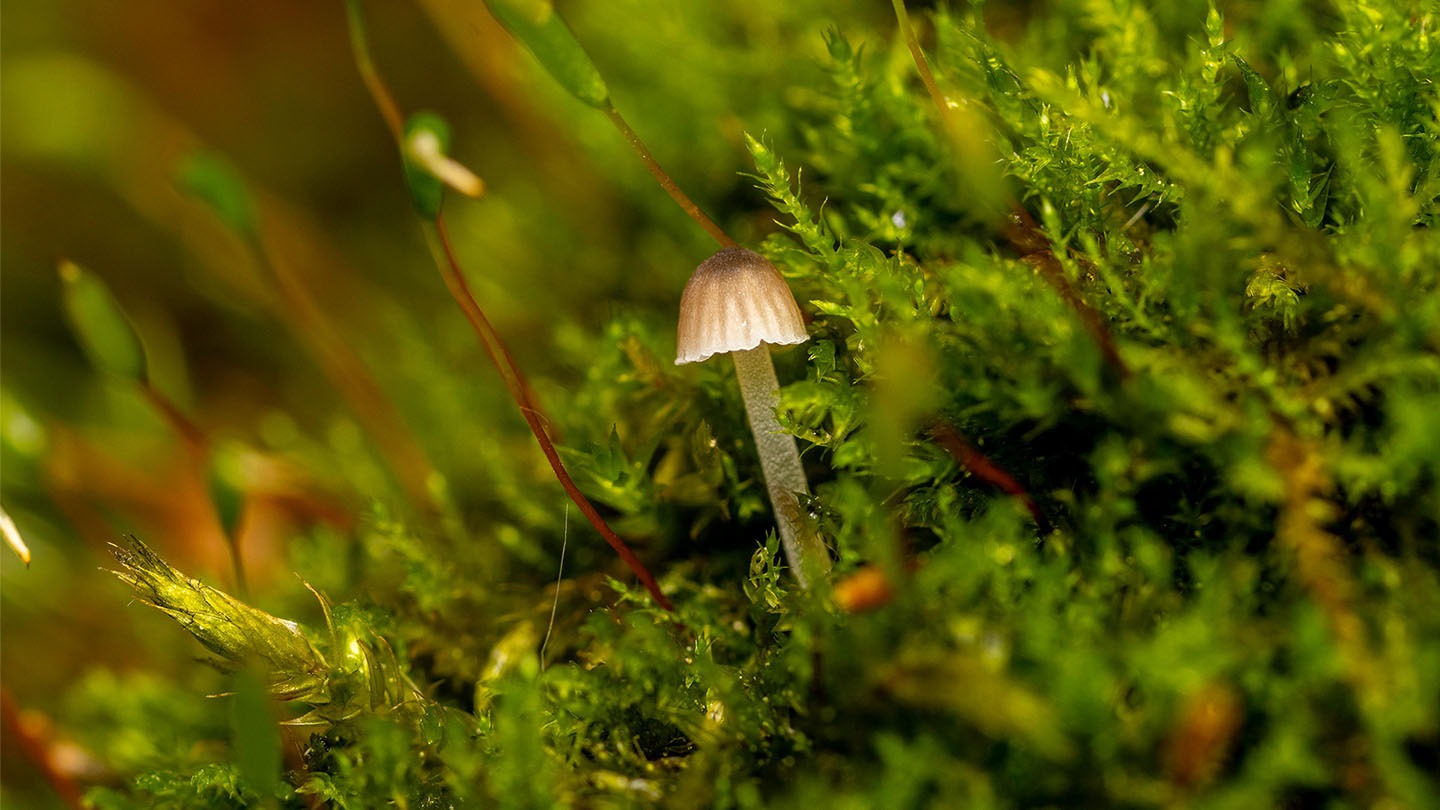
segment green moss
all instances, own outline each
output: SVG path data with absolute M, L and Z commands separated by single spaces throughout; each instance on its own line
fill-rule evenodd
M 1098 1 L 917 10 L 922 45 L 953 113 L 937 111 L 890 19 L 837 11 L 765 58 L 785 84 L 759 84 L 731 65 L 690 105 L 760 107 L 752 119 L 711 123 L 732 131 L 726 161 L 746 178 L 709 213 L 780 268 L 809 319 L 810 343 L 777 355 L 783 427 L 798 437 L 814 495 L 808 506 L 838 562 L 831 587 L 803 593 L 784 569 L 734 375 L 725 363 L 673 366 L 673 291 L 663 294 L 652 257 L 701 259 L 681 221 L 633 236 L 603 308 L 578 301 L 546 328 L 532 381 L 576 482 L 657 576 L 678 610 L 660 610 L 562 499 L 474 344 L 446 309 L 396 316 L 384 377 L 436 456 L 433 509 L 409 507 L 345 417 L 308 436 L 280 422 L 257 441 L 334 485 L 349 521 L 295 537 L 292 564 L 341 605 L 287 583 L 269 595 L 310 626 L 294 626 L 179 574 L 141 544 L 127 551 L 125 579 L 233 666 L 262 664 L 283 716 L 303 723 L 279 786 L 257 786 L 225 721 L 147 680 L 90 679 L 72 691 L 68 722 L 118 778 L 90 795 L 97 808 L 307 806 L 307 795 L 340 807 L 1425 807 L 1440 804 L 1440 451 L 1440 132 L 1435 11 L 1409 2 L 1177 4 Z M 656 30 L 571 28 L 545 4 L 508 4 L 502 18 L 584 103 L 644 110 L 653 87 L 630 88 L 614 78 L 670 69 L 634 42 L 661 38 L 661 53 L 711 53 L 736 32 L 683 24 L 685 10 Z M 536 256 L 563 255 L 576 275 L 602 263 L 556 214 L 524 222 L 494 182 L 483 214 L 508 228 L 555 228 Z M 559 101 L 545 111 L 611 172 L 611 137 L 589 107 Z M 686 151 L 690 126 L 653 112 L 642 134 L 659 157 Z M 479 297 L 515 305 L 507 290 L 506 255 L 474 270 Z M 567 80 L 540 41 L 558 31 L 585 68 Z M 626 180 L 615 205 L 644 213 L 662 191 Z M 756 4 L 728 21 L 764 38 L 766 9 Z M 535 312 L 494 319 L 502 335 Z

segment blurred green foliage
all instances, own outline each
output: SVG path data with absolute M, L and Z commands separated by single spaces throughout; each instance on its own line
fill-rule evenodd
M 148 372 L 144 349 L 138 334 L 102 281 L 71 262 L 62 261 L 59 272 L 63 290 L 62 299 L 65 313 L 78 341 L 91 361 L 98 370 L 142 384 L 146 381 Z
M 134 27 L 103 37 L 112 62 L 55 48 L 59 12 L 6 19 L 4 104 L 3 499 L 36 555 L 33 570 L 4 562 L 5 687 L 53 718 L 52 736 L 97 808 L 288 807 L 1440 807 L 1440 121 L 1435 8 L 1401 1 L 1154 3 L 1084 0 L 910 9 L 948 112 L 937 111 L 886 8 L 826 3 L 505 2 L 494 9 L 524 47 L 471 4 L 424 0 L 419 13 L 371 3 L 374 58 L 403 108 L 442 110 L 455 135 L 445 151 L 486 177 L 488 196 L 445 207 L 476 294 L 526 372 L 577 483 L 658 577 L 678 612 L 660 611 L 568 505 L 478 343 L 429 268 L 391 142 L 349 63 L 342 4 L 260 15 L 211 54 L 164 50 L 215 70 L 166 84 L 136 51 Z M 800 593 L 781 559 L 734 375 L 724 363 L 674 366 L 674 310 L 686 275 L 714 246 L 666 199 L 599 111 L 610 99 L 715 221 L 781 268 L 807 315 L 811 342 L 778 355 L 783 425 L 800 439 L 816 518 L 837 559 L 832 593 Z M 94 372 L 80 352 L 127 376 L 142 340 L 151 380 L 210 434 L 247 450 L 196 461 L 132 389 Z M 241 673 L 223 677 L 195 665 L 176 628 L 136 608 L 96 567 L 121 531 L 136 531 L 121 575 Z M 115 292 L 72 336 L 64 326 L 53 257 L 74 256 Z M 216 508 L 226 527 L 245 526 L 253 606 L 178 572 L 231 581 Z M 43 803 L 48 794 L 7 747 L 5 797 Z M 169 24 L 204 43 L 205 25 L 182 13 Z M 276 706 L 243 681 L 259 664 Z M 223 460 L 223 502 L 205 482 Z

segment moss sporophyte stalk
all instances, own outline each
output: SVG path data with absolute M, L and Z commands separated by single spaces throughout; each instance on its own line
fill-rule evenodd
M 361 0 L 345 0 L 352 54 L 372 99 L 401 151 L 403 173 L 435 264 L 451 294 L 475 332 L 544 455 L 554 475 L 571 500 L 640 581 L 656 604 L 671 612 L 674 607 L 646 567 L 575 484 L 550 437 L 546 419 L 524 375 L 472 291 L 450 239 L 442 209 L 444 186 L 450 186 L 474 197 L 484 193 L 484 183 L 476 174 L 449 156 L 451 130 L 444 118 L 433 112 L 418 112 L 403 120 L 399 107 L 371 57 Z M 508 7 L 522 26 L 538 24 L 547 39 L 558 37 L 567 54 L 577 55 L 585 67 L 589 61 L 545 0 L 523 0 Z

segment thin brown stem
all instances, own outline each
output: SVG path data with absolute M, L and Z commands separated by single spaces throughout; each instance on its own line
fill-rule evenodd
M 940 91 L 909 20 L 904 0 L 891 0 L 900 30 L 929 94 L 947 128 L 953 126 L 952 113 L 948 104 Z
M 738 244 L 700 209 L 678 186 L 659 164 L 648 149 L 614 106 L 612 105 L 605 112 L 610 121 L 622 134 L 660 185 L 684 211 L 723 247 L 734 247 Z
M 165 394 L 147 380 L 141 383 L 141 393 L 184 443 L 192 460 L 202 476 L 209 451 L 210 441 L 205 431 Z M 220 529 L 228 547 L 237 589 L 241 598 L 249 596 L 248 583 L 238 531 L 222 525 Z M 223 523 L 217 513 L 217 523 Z
M 363 360 L 339 333 L 314 295 L 291 266 L 264 237 L 256 236 L 253 247 L 276 281 L 289 317 L 294 322 L 298 336 L 307 343 L 317 363 L 338 388 L 389 462 L 401 486 L 414 503 L 433 512 L 440 509 L 428 485 L 434 470 L 426 454 L 406 429 L 398 412 Z
M 403 118 L 397 103 L 389 92 L 375 67 L 369 48 L 364 18 L 359 0 L 347 0 L 346 5 L 351 44 L 357 69 L 376 106 L 397 144 L 401 143 L 403 132 Z
M 0 687 L 0 719 L 5 727 L 10 729 L 24 757 L 31 762 L 66 806 L 78 810 L 84 807 L 81 788 L 71 777 L 56 766 L 51 753 L 52 744 L 39 730 L 22 715 L 8 688 Z
M 1091 334 L 1106 361 L 1122 379 L 1129 379 L 1131 371 L 1120 355 L 1102 315 L 1084 300 L 1065 275 L 1060 263 L 1050 251 L 1025 255 L 1021 260 L 1036 268 L 1056 290 L 1059 295 L 1075 310 L 1087 332 Z
M 661 590 L 653 576 L 628 546 L 609 526 L 571 479 L 545 429 L 542 413 L 531 397 L 522 375 L 496 331 L 473 296 L 450 242 L 443 217 L 439 216 L 426 231 L 437 265 L 452 295 L 470 322 L 492 362 L 496 366 L 562 488 L 594 527 L 637 577 L 656 602 L 667 611 L 674 611 L 673 605 Z
M 1076 312 L 1085 328 L 1100 349 L 1105 360 L 1116 372 L 1123 381 L 1131 378 L 1131 370 L 1120 355 L 1112 335 L 1102 314 L 1086 302 L 1067 277 L 1061 264 L 1054 254 L 1049 242 L 1027 211 L 1013 200 L 1011 206 L 1014 216 L 1005 234 L 1022 254 L 1021 260 L 1035 267 L 1066 303 Z
M 239 598 L 248 599 L 250 594 L 240 541 L 237 528 L 234 532 L 226 532 L 227 543 L 236 580 L 236 585 Z
M 944 450 L 972 474 L 1007 494 L 1020 500 L 1042 531 L 1048 531 L 1050 525 L 1044 514 L 1026 490 L 1012 475 L 989 459 L 946 421 L 941 420 L 934 423 L 930 430 L 931 434 Z
M 180 437 L 192 454 L 202 457 L 208 446 L 208 438 L 203 430 L 164 394 L 148 380 L 141 384 L 141 393 L 172 430 Z
M 286 313 L 298 337 L 309 348 L 318 364 L 339 390 L 382 451 L 400 485 L 412 502 L 433 513 L 440 508 L 429 486 L 433 471 L 428 456 L 406 429 L 395 408 L 360 357 L 336 331 L 310 291 L 272 245 L 263 226 L 250 236 L 251 247 L 278 283 Z M 358 72 L 397 145 L 403 142 L 403 115 L 376 69 L 370 52 L 360 0 L 345 0 L 352 51 Z

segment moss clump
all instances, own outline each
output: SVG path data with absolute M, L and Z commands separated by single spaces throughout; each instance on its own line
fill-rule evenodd
M 281 779 L 256 785 L 243 723 L 217 724 L 186 699 L 157 744 L 112 743 L 167 708 L 151 684 L 89 679 L 59 721 L 92 728 L 90 750 L 116 770 L 91 796 L 97 807 L 850 807 L 1431 807 L 1440 799 L 1440 380 L 1440 61 L 1434 9 L 1403 2 L 1181 4 L 1099 1 L 931 9 L 912 17 L 939 95 L 932 99 L 890 18 L 777 11 L 776 24 L 810 46 L 765 56 L 785 84 L 753 83 L 759 62 L 727 62 L 702 79 L 681 56 L 741 48 L 717 18 L 761 36 L 763 11 L 660 10 L 651 48 L 632 27 L 606 29 L 601 5 L 578 4 L 568 26 L 539 2 L 547 29 L 583 40 L 618 107 L 654 108 L 673 87 L 627 80 L 673 69 L 697 95 L 670 108 L 734 103 L 729 143 L 694 142 L 727 157 L 754 185 L 707 207 L 717 222 L 782 270 L 808 318 L 809 343 L 774 358 L 782 384 L 780 424 L 798 438 L 813 493 L 807 507 L 837 562 L 829 583 L 805 592 L 785 570 L 734 376 L 724 366 L 674 366 L 674 290 L 619 276 L 604 309 L 578 303 L 542 339 L 551 356 L 531 377 L 576 483 L 654 572 L 676 611 L 661 609 L 563 502 L 495 380 L 460 380 L 449 361 L 480 356 L 458 328 L 434 345 L 402 314 L 378 373 L 416 422 L 436 462 L 429 505 L 412 507 L 361 441 L 272 429 L 270 446 L 346 495 L 350 519 L 293 538 L 289 565 L 342 604 L 317 610 L 298 587 L 271 592 L 270 603 L 311 619 L 306 631 L 186 579 L 138 545 L 127 562 L 131 584 L 162 582 L 244 620 L 200 640 L 244 668 L 246 633 L 277 635 L 287 655 L 259 657 L 286 719 L 320 726 L 287 734 Z M 568 100 L 535 70 L 533 88 L 602 166 L 621 153 L 599 112 Z M 651 112 L 636 123 L 661 160 L 674 152 L 683 177 L 692 118 Z M 686 234 L 633 163 L 617 192 L 643 222 Z M 587 249 L 557 216 L 538 263 L 562 256 L 583 276 Z M 636 227 L 634 256 L 705 254 L 696 233 L 646 247 Z M 491 181 L 492 211 L 508 228 L 534 227 Z M 189 615 L 151 585 L 141 596 L 175 616 Z M 98 721 L 92 701 L 127 704 Z M 174 744 L 181 727 L 197 736 L 194 750 Z

